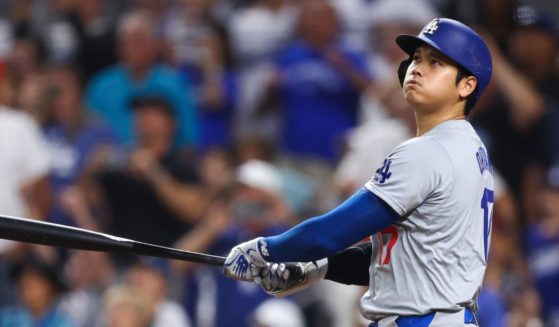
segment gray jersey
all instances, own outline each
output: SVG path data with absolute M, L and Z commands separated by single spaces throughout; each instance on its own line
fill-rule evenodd
M 435 310 L 446 311 L 458 311 L 466 307 L 474 307 L 477 294 L 481 286 L 486 266 L 486 258 L 489 246 L 493 200 L 493 174 L 485 147 L 470 124 L 464 120 L 454 120 L 441 123 L 424 135 L 407 141 L 400 145 L 386 158 L 374 176 L 365 187 L 382 199 L 403 217 L 399 222 L 372 236 L 373 251 L 369 289 L 361 301 L 361 310 L 366 318 L 374 320 L 393 315 L 416 315 Z

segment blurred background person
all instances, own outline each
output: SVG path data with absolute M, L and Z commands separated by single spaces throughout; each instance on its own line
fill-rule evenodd
M 149 311 L 153 316 L 150 327 L 164 327 L 168 326 L 179 327 L 187 327 L 191 326 L 188 318 L 183 308 L 176 302 L 168 298 L 168 292 L 170 287 L 172 287 L 172 278 L 169 264 L 166 260 L 158 258 L 148 258 L 150 259 L 140 260 L 129 269 L 126 274 L 126 283 L 130 286 L 143 292 L 148 300 L 149 304 Z
M 547 326 L 541 318 L 541 302 L 536 292 L 532 286 L 526 286 L 516 290 L 516 294 L 521 296 L 523 299 L 521 302 L 518 298 L 514 299 L 511 298 L 508 308 L 509 311 L 506 324 L 510 327 L 537 326 Z
M 43 97 L 48 97 L 46 105 L 35 110 L 42 110 L 39 117 L 42 121 L 43 132 L 47 142 L 46 147 L 49 154 L 51 169 L 49 176 L 53 197 L 51 209 L 48 214 L 48 220 L 55 223 L 97 229 L 96 225 L 103 224 L 97 217 L 88 218 L 83 215 L 73 215 L 72 208 L 67 207 L 73 195 L 68 193 L 81 191 L 77 187 L 81 182 L 83 175 L 89 168 L 100 151 L 111 151 L 116 152 L 116 137 L 105 123 L 98 119 L 92 118 L 82 105 L 82 81 L 76 68 L 69 66 L 53 66 L 46 69 L 46 75 L 41 86 Z
M 235 161 L 231 150 L 224 148 L 213 148 L 203 153 L 199 161 L 198 171 L 200 176 L 201 182 L 209 199 L 212 199 L 227 191 L 230 186 L 234 181 Z
M 106 289 L 115 283 L 116 276 L 114 268 L 110 259 L 110 255 L 106 253 L 89 251 L 70 251 L 67 259 L 64 265 L 64 276 L 67 287 L 67 290 L 60 301 L 60 310 L 70 318 L 76 327 L 97 327 L 102 324 L 103 310 L 103 295 Z
M 337 13 L 325 0 L 305 1 L 301 6 L 297 22 L 296 36 L 276 57 L 274 74 L 268 81 L 266 94 L 261 104 L 260 110 L 276 110 L 281 117 L 280 129 L 276 143 L 282 156 L 282 164 L 289 166 L 310 176 L 318 192 L 316 199 L 320 211 L 335 205 L 334 186 L 329 177 L 343 150 L 343 141 L 346 132 L 357 124 L 359 101 L 361 93 L 370 83 L 363 54 L 353 52 L 338 41 L 340 29 Z
M 254 1 L 246 1 L 247 5 L 231 13 L 227 20 L 227 29 L 230 41 L 232 59 L 238 79 L 238 107 L 235 124 L 237 137 L 245 137 L 258 136 L 274 142 L 280 133 L 278 122 L 278 115 L 272 112 L 263 113 L 259 110 L 262 102 L 265 101 L 267 81 L 273 76 L 274 63 L 278 54 L 292 38 L 295 32 L 299 5 L 296 1 L 284 0 L 258 0 Z
M 165 56 L 169 62 L 177 68 L 182 76 L 191 83 L 195 102 L 200 120 L 200 131 L 198 149 L 203 152 L 213 147 L 222 146 L 231 146 L 233 140 L 234 118 L 237 102 L 238 83 L 236 75 L 231 64 L 228 36 L 222 25 L 214 17 L 212 10 L 215 1 L 191 0 L 183 0 L 178 2 L 163 22 L 162 31 L 166 46 Z
M 122 17 L 118 26 L 118 41 L 119 64 L 109 68 L 95 75 L 88 86 L 86 96 L 87 108 L 97 113 L 108 122 L 122 144 L 130 146 L 136 142 L 133 132 L 129 99 L 139 96 L 154 94 L 160 94 L 166 97 L 176 109 L 177 132 L 173 141 L 175 146 L 187 146 L 194 147 L 198 140 L 198 121 L 189 84 L 181 78 L 175 70 L 163 64 L 158 63 L 157 59 L 160 53 L 155 33 L 155 21 L 149 12 L 141 11 L 131 11 Z
M 16 109 L 0 106 L 0 147 L 3 159 L 0 165 L 3 181 L 0 191 L 0 211 L 6 214 L 31 217 L 38 219 L 44 219 L 50 206 L 47 176 L 49 172 L 48 156 L 45 150 L 45 141 L 37 123 L 29 114 Z
M 368 86 L 370 81 L 365 66 L 365 58 L 344 48 L 343 44 L 336 42 L 339 35 L 339 20 L 336 12 L 325 0 L 306 1 L 302 6 L 297 25 L 297 37 L 278 55 L 276 73 L 270 85 L 269 96 L 276 97 L 268 101 L 279 101 L 279 109 L 282 116 L 281 139 L 281 150 L 293 158 L 322 161 L 328 163 L 335 163 L 340 154 L 341 139 L 346 131 L 356 125 L 360 93 Z M 316 117 L 320 117 L 319 124 Z
M 340 27 L 341 31 L 340 40 L 342 42 L 348 47 L 354 51 L 359 52 L 366 52 L 370 46 L 371 42 L 370 38 L 371 16 L 376 12 L 371 7 L 382 2 L 382 1 L 341 0 L 330 0 L 329 3 L 334 7 L 338 14 L 340 21 Z
M 116 14 L 118 4 L 112 1 L 96 0 L 88 0 L 84 1 L 73 1 L 71 9 L 67 15 L 67 20 L 70 25 L 75 31 L 77 42 L 77 48 L 73 59 L 69 62 L 80 67 L 83 73 L 83 80 L 87 81 L 98 72 L 105 68 L 109 67 L 117 62 L 116 36 Z
M 165 246 L 170 246 L 184 233 L 195 225 L 205 207 L 204 191 L 199 187 L 199 177 L 187 154 L 173 147 L 173 141 L 177 132 L 176 110 L 171 103 L 160 97 L 141 97 L 132 100 L 132 115 L 136 145 L 130 152 L 113 159 L 105 169 L 95 172 L 93 177 L 98 183 L 110 221 L 108 230 L 113 234 L 133 239 Z
M 147 296 L 139 290 L 128 286 L 117 285 L 110 288 L 106 291 L 104 301 L 104 326 L 109 327 L 149 327 L 152 317 Z
M 559 261 L 556 254 L 559 253 L 559 165 L 550 168 L 545 177 L 545 187 L 539 191 L 539 195 L 541 211 L 540 216 L 533 224 L 530 224 L 525 232 L 525 244 L 529 267 L 534 279 L 537 292 L 541 300 L 542 313 L 545 326 L 559 326 L 559 300 L 554 291 L 559 289 Z
M 31 39 L 42 44 L 42 54 L 45 60 L 50 63 L 79 65 L 84 70 L 84 79 L 88 80 L 95 72 L 116 62 L 116 49 L 114 27 L 120 2 L 112 2 L 100 0 L 88 0 L 84 1 L 25 1 L 13 2 L 12 9 L 14 17 L 18 17 L 12 26 L 17 39 Z
M 54 264 L 48 263 L 36 257 L 29 256 L 16 263 L 12 268 L 12 277 L 17 285 L 20 304 L 16 306 L 4 309 L 0 313 L 0 326 L 43 327 L 52 327 L 56 326 L 65 327 L 71 327 L 75 326 L 68 316 L 59 309 L 58 301 L 66 289 L 66 286 L 60 271 Z
M 6 60 L 6 69 L 15 87 L 18 88 L 27 80 L 40 74 L 45 61 L 44 46 L 40 39 L 27 35 L 16 35 L 14 37 L 14 42 L 10 52 Z
M 559 137 L 555 126 L 559 121 L 557 117 L 557 102 L 552 94 L 546 90 L 550 85 L 546 81 L 557 72 L 555 62 L 549 59 L 557 56 L 557 35 L 553 24 L 533 8 L 519 7 L 515 12 L 517 22 L 509 37 L 505 52 L 499 48 L 497 40 L 490 35 L 485 36 L 491 48 L 494 62 L 494 75 L 487 95 L 480 103 L 477 109 L 472 112 L 472 123 L 486 143 L 494 165 L 502 175 L 519 205 L 520 221 L 524 222 L 534 216 L 535 200 L 533 196 L 541 185 L 536 183 L 541 179 L 533 174 L 538 174 L 552 163 L 559 150 L 552 147 Z M 535 51 L 526 51 L 518 49 L 540 49 Z M 532 171 L 534 166 L 539 168 L 539 172 Z
M 23 111 L 7 107 L 0 104 L 0 149 L 2 156 L 0 163 L 0 175 L 2 179 L 0 186 L 0 213 L 10 215 L 28 217 L 41 220 L 45 219 L 51 204 L 48 178 L 49 168 L 48 154 L 45 150 L 45 142 L 38 125 L 31 115 Z M 14 299 L 14 291 L 13 284 L 9 282 L 8 268 L 14 260 L 23 255 L 29 249 L 40 252 L 41 256 L 48 257 L 53 255 L 53 249 L 48 247 L 32 246 L 0 239 L 0 280 L 3 286 L 0 295 L 0 305 L 10 304 Z

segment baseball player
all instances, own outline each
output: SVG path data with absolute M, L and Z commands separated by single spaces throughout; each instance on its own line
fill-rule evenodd
M 410 58 L 402 62 L 398 73 L 405 99 L 415 112 L 418 136 L 399 145 L 389 154 L 368 183 L 338 207 L 323 215 L 309 219 L 280 235 L 252 240 L 234 247 L 227 258 L 224 268 L 226 275 L 239 280 L 256 281 L 270 294 L 285 295 L 304 288 L 323 278 L 349 284 L 368 285 L 369 289 L 361 301 L 361 312 L 372 322 L 370 326 L 478 326 L 475 317 L 477 295 L 482 284 L 490 241 L 493 200 L 493 171 L 484 145 L 470 124 L 465 118 L 482 94 L 491 77 L 492 63 L 490 52 L 481 37 L 470 28 L 455 20 L 440 18 L 428 23 L 417 36 L 399 35 L 395 41 Z M 298 262 L 302 275 L 290 273 L 282 262 Z M 370 242 L 351 247 L 368 235 Z

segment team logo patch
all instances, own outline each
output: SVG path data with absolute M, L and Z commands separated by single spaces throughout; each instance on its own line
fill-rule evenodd
M 391 160 L 387 159 L 385 159 L 381 167 L 379 167 L 376 171 L 376 173 L 373 179 L 374 182 L 378 184 L 383 184 L 390 178 L 392 174 L 390 171 Z
M 269 254 L 267 246 L 267 242 L 261 239 L 261 240 L 258 241 L 258 248 L 261 255 L 265 257 L 269 257 Z
M 433 35 L 433 34 L 438 28 L 438 24 L 439 20 L 438 18 L 433 20 L 427 25 L 426 25 L 422 31 L 423 34 L 428 34 Z

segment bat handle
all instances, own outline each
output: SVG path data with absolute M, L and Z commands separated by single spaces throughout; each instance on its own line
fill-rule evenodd
M 304 271 L 302 266 L 298 263 L 294 263 L 288 262 L 289 263 L 285 263 L 286 269 L 283 271 L 282 276 L 284 280 L 290 279 L 298 281 L 302 281 L 305 277 Z

